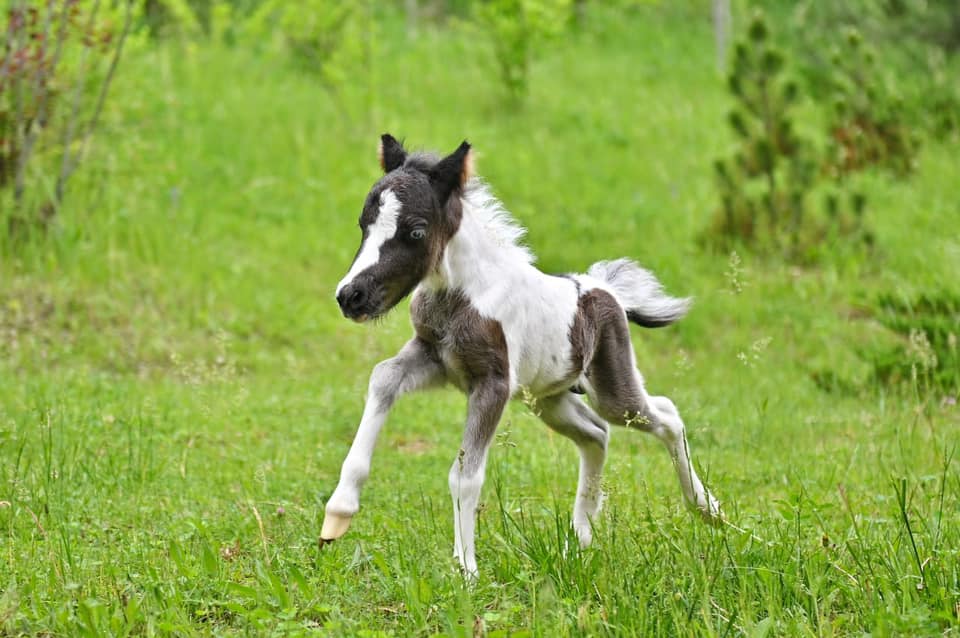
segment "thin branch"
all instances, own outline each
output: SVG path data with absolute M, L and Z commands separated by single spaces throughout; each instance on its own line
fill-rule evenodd
M 13 56 L 12 54 L 15 47 L 11 46 L 14 41 L 15 32 L 14 7 L 14 0 L 8 0 L 7 7 L 7 12 L 10 17 L 7 28 L 2 51 L 0 51 L 3 55 L 2 66 L 0 66 L 0 100 L 3 100 L 4 91 L 8 89 L 13 92 L 12 83 L 8 88 L 7 81 Z M 5 144 L 0 146 L 0 188 L 5 185 L 10 173 L 10 166 L 7 162 L 7 147 L 11 153 L 15 147 L 13 140 L 15 123 L 7 117 L 3 119 L 3 125 L 0 129 L 0 140 L 4 140 Z
M 77 118 L 81 108 L 81 98 L 88 68 L 85 63 L 87 59 L 90 47 L 83 47 L 78 68 L 78 75 L 75 80 L 74 97 L 62 143 L 63 153 L 60 172 L 56 183 L 55 194 L 55 202 L 57 206 L 62 202 L 64 179 L 70 159 L 70 146 L 73 140 Z M 91 34 L 95 25 L 95 20 L 99 10 L 100 0 L 96 0 L 88 18 L 84 32 L 84 36 Z
M 46 118 L 46 111 L 50 90 L 45 90 L 43 65 L 39 65 L 37 74 L 36 87 L 34 95 L 38 99 L 36 116 L 34 120 L 35 125 L 29 128 L 20 153 L 17 169 L 14 198 L 19 207 L 23 193 L 26 165 L 30 158 L 40 127 Z M 48 75 L 54 77 L 63 49 L 63 44 L 66 38 L 66 30 L 69 13 L 65 4 L 61 16 L 61 22 L 57 37 L 57 43 L 54 55 L 49 64 Z M 55 0 L 50 0 L 44 28 L 44 43 L 48 42 L 50 24 L 52 19 Z M 18 120 L 22 117 L 22 113 L 19 113 Z
M 0 91 L 1 93 L 10 65 L 11 56 L 10 51 L 6 51 L 2 66 L 0 66 Z M 4 47 L 9 49 L 9 44 L 13 39 L 15 21 L 10 18 L 7 29 Z M 8 15 L 12 16 L 14 9 L 14 0 L 10 0 L 8 3 Z
M 11 85 L 14 107 L 13 131 L 14 135 L 13 150 L 17 153 L 14 169 L 15 180 L 19 180 L 19 162 L 24 145 L 25 133 L 23 128 L 24 96 L 24 79 L 15 73 L 11 76 L 15 79 L 15 83 Z M 12 41 L 11 58 L 20 51 L 22 44 L 19 39 L 26 33 L 25 24 L 21 24 L 19 28 L 14 28 Z M 25 20 L 24 6 L 22 2 L 11 1 L 11 29 L 18 14 L 21 20 Z M 15 208 L 19 208 L 19 197 L 15 197 L 14 204 Z
M 90 140 L 101 115 L 107 94 L 116 72 L 126 39 L 132 27 L 133 9 L 133 0 L 127 0 L 124 25 L 106 76 L 103 81 L 95 110 L 84 133 L 80 152 L 76 155 L 65 173 L 61 173 L 57 185 L 57 192 L 61 193 L 65 182 L 76 169 L 79 159 L 85 155 Z

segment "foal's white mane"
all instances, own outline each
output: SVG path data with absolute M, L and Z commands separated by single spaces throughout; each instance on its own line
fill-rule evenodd
M 463 217 L 469 216 L 484 229 L 500 248 L 510 253 L 512 258 L 531 265 L 536 259 L 531 250 L 522 243 L 526 230 L 513 217 L 493 194 L 488 184 L 478 177 L 471 177 L 465 186 L 461 199 L 463 204 Z

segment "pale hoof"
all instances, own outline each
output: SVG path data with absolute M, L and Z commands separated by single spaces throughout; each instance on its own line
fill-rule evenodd
M 708 503 L 697 507 L 698 511 L 705 522 L 714 525 L 720 525 L 726 522 L 726 518 L 721 509 L 719 502 L 712 496 L 708 496 Z
M 352 520 L 352 516 L 348 515 L 338 514 L 326 511 L 320 535 L 321 544 L 331 542 L 343 536 L 348 530 Z

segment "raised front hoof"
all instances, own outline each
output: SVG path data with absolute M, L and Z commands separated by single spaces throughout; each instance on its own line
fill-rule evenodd
M 352 520 L 352 516 L 326 512 L 320 535 L 320 545 L 322 546 L 335 540 L 343 536 L 348 530 Z

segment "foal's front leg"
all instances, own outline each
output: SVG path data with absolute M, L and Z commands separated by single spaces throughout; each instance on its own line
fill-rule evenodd
M 381 362 L 375 366 L 370 379 L 368 393 L 363 415 L 353 442 L 342 467 L 339 483 L 327 503 L 321 534 L 321 540 L 334 540 L 345 533 L 359 508 L 360 491 L 369 474 L 371 460 L 377 437 L 391 407 L 400 395 L 441 383 L 444 377 L 443 368 L 435 357 L 431 345 L 415 337 L 407 343 L 395 357 Z
M 454 553 L 464 571 L 471 576 L 477 576 L 477 566 L 475 558 L 475 530 L 476 512 L 485 474 L 485 466 L 488 449 L 510 394 L 509 385 L 506 379 L 488 377 L 474 384 L 468 399 L 468 415 L 462 445 L 449 474 L 449 484 L 453 501 L 455 542 Z

